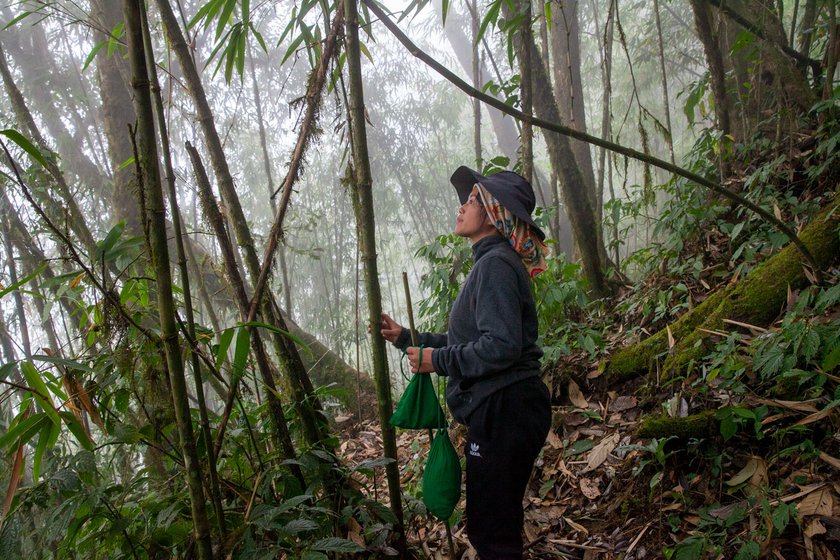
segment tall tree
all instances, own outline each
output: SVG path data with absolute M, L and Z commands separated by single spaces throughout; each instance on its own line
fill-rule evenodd
M 160 178 L 153 113 L 145 55 L 141 19 L 141 11 L 145 10 L 142 0 L 124 0 L 123 5 L 129 57 L 131 68 L 135 112 L 138 118 L 136 127 L 138 151 L 136 155 L 141 189 L 146 202 L 149 242 L 155 274 L 160 323 L 161 341 L 164 347 L 181 449 L 183 455 L 193 519 L 193 528 L 199 560 L 212 560 L 213 556 L 201 474 L 195 442 L 184 370 L 181 353 L 170 269 L 165 215 L 166 211 Z
M 391 507 L 398 521 L 401 549 L 405 548 L 405 540 L 399 470 L 396 462 L 397 456 L 395 429 L 389 421 L 393 411 L 390 382 L 385 349 L 385 341 L 378 329 L 372 327 L 381 323 L 382 305 L 377 263 L 375 219 L 373 206 L 372 181 L 368 151 L 365 118 L 364 90 L 361 66 L 361 52 L 359 40 L 359 19 L 356 0 L 345 0 L 347 70 L 349 79 L 349 109 L 353 166 L 348 171 L 352 199 L 356 217 L 360 251 L 363 264 L 368 307 L 368 323 L 371 327 L 371 346 L 374 376 L 377 392 L 380 423 L 385 456 L 394 460 L 386 466 L 386 473 Z

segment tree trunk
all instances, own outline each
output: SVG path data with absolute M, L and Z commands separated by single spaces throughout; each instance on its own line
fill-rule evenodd
M 175 173 L 172 162 L 166 117 L 162 100 L 148 22 L 145 9 L 139 11 L 146 65 L 154 106 L 154 114 L 157 124 L 166 175 L 167 191 L 174 232 L 174 239 L 180 272 L 186 319 L 187 333 L 193 343 L 197 340 L 189 274 L 186 255 L 183 230 L 175 183 Z M 202 377 L 202 370 L 198 354 L 194 350 L 191 354 L 191 365 L 194 377 L 196 400 L 199 411 L 200 427 L 207 457 L 206 467 L 210 484 L 210 496 L 221 541 L 225 540 L 227 532 L 216 467 L 216 458 L 213 448 Z
M 607 366 L 606 372 L 610 383 L 616 383 L 640 374 L 657 371 L 656 362 L 664 360 L 662 370 L 665 376 L 678 375 L 693 360 L 702 358 L 708 350 L 708 334 L 701 331 L 726 329 L 725 318 L 761 326 L 772 321 L 786 300 L 789 289 L 796 289 L 807 285 L 808 280 L 804 272 L 802 255 L 792 243 L 766 260 L 740 281 L 716 292 L 699 305 L 685 314 L 669 327 L 642 341 L 613 354 Z M 840 243 L 836 231 L 840 219 L 836 213 L 836 204 L 828 204 L 799 235 L 810 251 L 818 265 L 823 269 L 835 262 L 840 251 Z M 668 331 L 677 344 L 669 350 Z
M 530 49 L 523 49 L 518 57 L 520 73 L 521 108 L 524 113 L 529 115 L 533 113 L 533 82 L 531 66 L 532 62 Z M 522 175 L 529 183 L 533 184 L 534 176 L 533 147 L 533 128 L 531 123 L 527 121 L 522 123 L 520 134 L 520 158 Z M 530 0 L 520 3 L 519 15 L 524 16 L 517 33 L 523 36 L 531 36 L 531 4 Z M 533 61 L 544 66 L 541 57 Z
M 584 190 L 579 187 L 585 183 L 568 138 L 560 134 L 546 133 L 545 138 L 552 167 L 562 179 L 561 183 L 564 202 L 580 252 L 585 276 L 589 282 L 592 293 L 597 297 L 604 297 L 610 294 L 603 268 L 604 264 L 600 255 L 606 254 L 603 249 L 602 236 L 598 233 L 600 226 L 595 213 Z M 526 48 L 530 51 L 529 57 L 535 62 L 532 66 L 534 94 L 534 107 L 539 118 L 553 122 L 561 122 L 560 116 L 541 57 L 534 43 L 532 34 L 515 34 L 513 39 L 517 57 L 522 58 Z M 510 18 L 513 12 L 503 3 L 506 18 Z
M 133 77 L 132 82 L 137 123 L 138 147 L 138 168 L 147 209 L 148 228 L 157 288 L 158 307 L 160 312 L 161 340 L 164 346 L 180 442 L 189 491 L 198 558 L 202 560 L 212 560 L 213 556 L 201 474 L 196 450 L 186 384 L 180 348 L 169 264 L 164 201 L 158 170 L 159 164 L 156 147 L 152 105 L 149 93 L 149 81 L 145 64 L 141 20 L 142 0 L 123 0 L 129 56 Z
M 37 147 L 48 161 L 47 170 L 52 178 L 53 183 L 63 202 L 66 206 L 61 213 L 62 215 L 66 212 L 70 227 L 87 251 L 91 252 L 95 246 L 95 242 L 84 220 L 84 215 L 78 205 L 60 169 L 51 156 L 52 151 L 47 144 L 33 118 L 22 94 L 15 83 L 6 63 L 5 52 L 0 45 L 0 72 L 6 90 L 9 96 L 18 123 L 24 133 L 28 133 Z
M 113 203 L 112 221 L 115 223 L 121 220 L 126 220 L 126 232 L 133 235 L 142 235 L 140 210 L 137 203 L 130 166 L 119 169 L 121 165 L 134 155 L 127 127 L 134 124 L 136 119 L 130 93 L 128 89 L 128 69 L 126 61 L 118 50 L 113 56 L 108 56 L 107 49 L 101 49 L 96 56 L 96 70 L 102 102 L 103 124 L 108 145 L 109 158 L 113 172 L 111 191 L 111 199 Z M 96 42 L 108 41 L 110 30 L 123 21 L 119 3 L 112 0 L 93 0 L 91 15 L 93 21 L 94 37 Z
M 176 18 L 167 0 L 156 0 L 168 39 L 175 52 L 194 103 L 220 191 L 228 209 L 239 246 L 245 251 L 245 264 L 253 285 L 257 285 L 261 269 L 252 236 L 238 197 L 219 136 L 214 123 L 213 115 L 203 89 L 200 78 Z M 327 432 L 319 414 L 320 405 L 296 347 L 283 335 L 272 331 L 271 337 L 274 349 L 282 365 L 286 384 L 293 396 L 293 403 L 300 418 L 305 438 L 310 445 L 321 445 Z M 283 318 L 274 314 L 273 295 L 267 293 L 260 303 L 260 310 L 265 321 L 283 330 L 289 331 Z
M 551 51 L 554 62 L 554 93 L 557 101 L 561 122 L 574 129 L 586 132 L 587 128 L 581 73 L 581 63 L 579 17 L 579 0 L 567 0 L 559 4 L 555 4 L 551 13 L 552 23 Z M 596 192 L 596 186 L 590 146 L 584 142 L 572 140 L 571 145 L 584 182 L 576 187 L 585 190 L 589 202 L 596 214 L 596 219 L 600 222 L 601 213 Z
M 235 250 L 228 237 L 224 219 L 213 194 L 206 173 L 195 148 L 187 143 L 187 150 L 192 162 L 201 204 L 206 219 L 213 228 L 222 253 L 225 270 L 239 309 L 240 318 L 244 320 L 248 312 L 248 298 L 246 294 L 244 282 L 234 256 Z M 263 344 L 260 332 L 253 327 L 249 327 L 250 343 L 253 350 L 258 370 L 267 389 L 268 410 L 275 430 L 275 445 L 285 460 L 295 460 L 296 453 L 294 448 L 273 377 L 273 371 Z M 214 455 L 218 455 L 227 420 L 237 393 L 237 385 L 240 379 L 232 379 L 225 406 L 225 411 L 218 429 Z M 305 481 L 298 465 L 290 463 L 290 470 L 305 488 Z
M 349 79 L 349 109 L 353 166 L 350 188 L 356 217 L 361 256 L 363 264 L 369 315 L 368 324 L 374 326 L 381 323 L 381 295 L 377 265 L 374 210 L 372 192 L 372 180 L 367 145 L 363 83 L 359 37 L 359 23 L 356 0 L 345 0 L 347 66 Z M 385 341 L 377 328 L 371 328 L 371 341 L 374 379 L 376 384 L 379 414 L 385 456 L 394 460 L 386 466 L 391 509 L 396 516 L 401 554 L 405 549 L 405 540 L 399 470 L 397 462 L 395 430 L 389 421 L 393 411 L 390 386 L 390 379 L 385 351 Z

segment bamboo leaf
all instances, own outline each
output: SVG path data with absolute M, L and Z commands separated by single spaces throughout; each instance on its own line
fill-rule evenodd
M 360 52 L 372 63 L 374 62 L 372 57 L 368 49 L 363 42 L 360 41 L 359 44 Z
M 107 44 L 106 41 L 102 41 L 93 47 L 85 60 L 83 65 L 80 72 L 84 72 L 94 59 L 97 53 Z
M 86 365 L 76 361 L 58 357 L 56 356 L 52 356 L 39 354 L 33 356 L 33 360 L 45 362 L 63 366 L 67 368 L 91 373 L 95 372 L 92 368 Z
M 233 339 L 236 330 L 232 328 L 231 329 L 227 329 L 222 332 L 216 354 L 215 369 L 219 370 L 227 357 L 227 352 Z
M 268 53 L 267 46 L 263 37 L 261 33 L 256 29 L 252 23 L 248 23 L 249 27 L 251 31 L 254 35 L 263 51 L 267 54 Z
M 120 40 L 124 33 L 124 23 L 120 22 L 113 28 L 109 37 L 108 41 L 107 56 L 111 57 L 116 49 L 119 45 Z
M 285 63 L 298 48 L 302 42 L 304 38 L 303 34 L 299 34 L 288 48 L 281 61 L 281 65 Z
M 25 11 L 14 18 L 7 24 L 1 30 L 5 30 L 13 26 L 27 17 L 33 13 L 35 13 L 31 11 Z
M 216 40 L 221 36 L 225 26 L 230 20 L 233 11 L 236 6 L 236 0 L 226 0 L 227 3 L 225 4 L 218 21 L 216 31 Z
M 246 366 L 250 347 L 250 333 L 247 328 L 243 327 L 237 330 L 236 342 L 234 349 L 234 355 L 232 365 L 231 384 L 240 378 Z
M 126 223 L 124 220 L 119 222 L 109 231 L 104 240 L 98 243 L 97 244 L 96 254 L 94 256 L 94 260 L 98 261 L 101 259 L 107 254 L 117 241 L 125 229 Z
M 450 4 L 449 0 L 442 0 L 442 25 L 445 27 Z
M 49 167 L 47 160 L 35 146 L 25 137 L 19 132 L 13 129 L 0 130 L 0 133 L 8 138 L 27 153 L 32 158 L 45 167 Z
M 544 4 L 544 12 L 548 31 L 551 32 L 552 30 L 551 8 L 552 2 L 547 0 Z
M 85 429 L 74 415 L 68 412 L 61 412 L 61 416 L 67 426 L 71 432 L 76 438 L 83 448 L 89 451 L 93 451 L 94 447 L 92 440 Z
M 490 6 L 487 13 L 481 23 L 478 34 L 476 35 L 475 44 L 477 44 L 483 38 L 487 28 L 491 24 L 495 25 L 500 11 L 503 0 L 495 0 Z
M 239 323 L 240 326 L 250 326 L 262 328 L 281 334 L 290 339 L 306 351 L 310 356 L 314 357 L 314 353 L 312 351 L 304 341 L 291 333 L 273 325 L 261 322 L 254 321 L 254 322 Z
M 13 443 L 21 443 L 25 444 L 32 436 L 39 431 L 43 422 L 48 422 L 49 420 L 45 413 L 39 413 L 25 417 L 26 412 L 21 412 L 15 419 L 17 423 L 10 427 L 4 435 L 0 436 L 0 449 L 10 448 Z
M 41 429 L 39 433 L 39 437 L 33 458 L 33 470 L 32 474 L 34 483 L 37 483 L 39 478 L 43 456 L 48 446 L 48 442 L 51 438 L 51 434 L 54 428 L 57 432 L 59 427 L 52 423 L 46 423 Z
M 42 265 L 37 268 L 37 269 L 14 284 L 6 288 L 0 289 L 0 298 L 4 297 L 4 296 L 13 291 L 17 290 L 21 286 L 35 278 L 37 276 L 46 268 L 47 264 L 43 263 Z
M 55 424 L 60 424 L 60 418 L 49 396 L 50 392 L 37 369 L 33 366 L 31 362 L 26 361 L 21 363 L 21 371 L 30 387 L 33 389 L 34 397 L 44 410 L 44 411 Z
M 237 46 L 236 67 L 238 75 L 242 77 L 244 73 L 244 69 L 245 53 L 247 45 L 247 32 L 242 32 L 238 37 L 237 42 Z

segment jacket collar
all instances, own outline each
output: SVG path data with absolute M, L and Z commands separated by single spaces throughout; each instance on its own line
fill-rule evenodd
M 494 247 L 500 244 L 508 244 L 506 239 L 500 235 L 490 235 L 481 239 L 472 246 L 474 260 L 477 261 L 484 255 L 488 253 Z

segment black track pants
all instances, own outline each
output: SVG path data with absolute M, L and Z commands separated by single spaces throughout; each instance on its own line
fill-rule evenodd
M 551 410 L 548 389 L 537 376 L 514 384 L 493 394 L 471 415 L 465 447 L 466 467 L 466 513 L 467 533 L 481 560 L 518 560 L 522 559 L 523 498 L 533 465 L 547 436 L 551 421 Z

